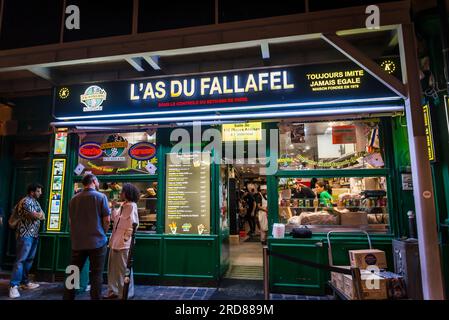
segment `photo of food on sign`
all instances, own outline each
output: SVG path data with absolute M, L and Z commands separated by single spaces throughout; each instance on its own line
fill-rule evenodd
M 127 174 L 155 174 L 157 169 L 156 146 L 156 132 L 143 131 L 141 132 L 114 133 L 88 134 L 80 138 L 78 151 L 79 163 L 84 166 L 82 174 L 88 171 L 96 175 Z

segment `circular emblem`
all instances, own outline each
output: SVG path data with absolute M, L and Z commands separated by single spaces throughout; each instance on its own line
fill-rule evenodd
M 383 70 L 390 74 L 394 73 L 395 69 L 396 71 L 396 66 L 394 62 L 390 60 L 386 60 L 382 62 L 380 66 L 381 66 Z
M 113 135 L 108 136 L 106 143 L 102 144 L 101 148 L 106 156 L 107 157 L 112 158 L 116 158 L 121 156 L 127 147 L 128 145 L 128 141 L 124 138 L 121 136 L 117 134 L 113 134 Z
M 106 91 L 100 87 L 96 85 L 91 85 L 93 86 L 89 86 L 85 91 L 84 94 L 80 96 L 81 102 L 86 106 L 82 109 L 86 112 L 91 111 L 101 111 L 102 109 L 102 104 L 106 99 Z
M 424 191 L 423 193 L 423 197 L 426 199 L 430 199 L 432 195 L 433 194 L 429 191 Z
M 70 93 L 69 89 L 66 87 L 64 87 L 59 90 L 59 96 L 62 100 L 63 99 L 69 98 L 68 97 Z
M 81 144 L 79 148 L 79 156 L 82 158 L 90 160 L 95 159 L 101 157 L 103 152 L 99 144 L 98 144 L 94 142 L 86 142 L 82 144 Z
M 132 147 L 129 148 L 128 152 L 130 157 L 136 160 L 140 161 L 149 160 L 153 158 L 155 156 L 156 152 L 156 147 L 154 144 L 146 142 L 135 143 Z
M 367 265 L 375 265 L 377 261 L 377 259 L 375 255 L 371 254 L 367 254 L 365 257 L 365 261 Z

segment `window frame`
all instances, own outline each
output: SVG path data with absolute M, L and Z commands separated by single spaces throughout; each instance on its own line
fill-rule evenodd
M 385 177 L 387 186 L 387 205 L 389 217 L 389 223 L 387 232 L 375 233 L 381 235 L 394 235 L 397 228 L 398 220 L 395 200 L 393 198 L 395 184 L 394 179 L 394 167 L 393 162 L 394 156 L 393 152 L 392 139 L 389 141 L 384 140 L 386 136 L 391 136 L 392 132 L 391 127 L 391 117 L 379 117 L 379 139 L 380 147 L 383 151 L 384 163 L 384 168 L 370 169 L 372 168 L 352 169 L 324 169 L 302 170 L 284 170 L 278 169 L 275 175 L 267 176 L 267 182 L 269 193 L 268 199 L 269 213 L 269 235 L 272 231 L 273 223 L 279 223 L 279 196 L 278 191 L 279 179 L 284 178 L 310 178 L 314 177 L 321 178 L 331 178 L 342 177 L 346 178 L 381 177 Z M 351 120 L 335 118 L 331 121 L 349 121 Z M 325 231 L 321 232 L 317 229 L 316 233 L 324 233 Z M 338 225 L 332 228 L 338 229 Z M 373 230 L 367 230 L 369 233 Z M 356 120 L 364 120 L 362 119 L 353 119 Z M 280 154 L 279 149 L 277 155 Z M 320 123 L 320 120 L 315 121 Z M 277 121 L 276 125 L 280 124 Z M 278 140 L 279 146 L 280 149 L 280 143 Z M 327 119 L 324 121 L 330 121 Z

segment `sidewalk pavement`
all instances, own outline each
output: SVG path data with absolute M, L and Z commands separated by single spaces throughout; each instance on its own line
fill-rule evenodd
M 242 295 L 241 291 L 230 289 L 230 291 L 222 292 L 226 289 L 211 287 L 193 287 L 161 286 L 135 285 L 135 295 L 134 300 L 214 300 L 215 298 L 226 299 L 226 297 L 237 300 L 241 299 L 256 300 L 263 299 L 263 292 L 246 293 Z M 57 282 L 52 283 L 44 282 L 39 282 L 40 287 L 34 290 L 21 290 L 21 297 L 13 300 L 62 300 L 63 292 L 63 282 Z M 300 295 L 270 294 L 272 300 L 329 300 L 333 298 L 329 296 L 308 296 Z M 9 283 L 9 279 L 0 279 L 0 300 L 12 300 L 8 297 Z M 89 292 L 84 292 L 77 295 L 76 299 L 83 300 L 90 300 Z M 106 293 L 107 286 L 103 285 L 103 292 Z

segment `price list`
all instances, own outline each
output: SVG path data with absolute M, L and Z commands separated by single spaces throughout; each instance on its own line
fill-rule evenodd
M 202 153 L 175 154 L 166 154 L 167 159 L 166 164 L 166 208 L 165 233 L 174 234 L 210 234 L 210 153 Z

